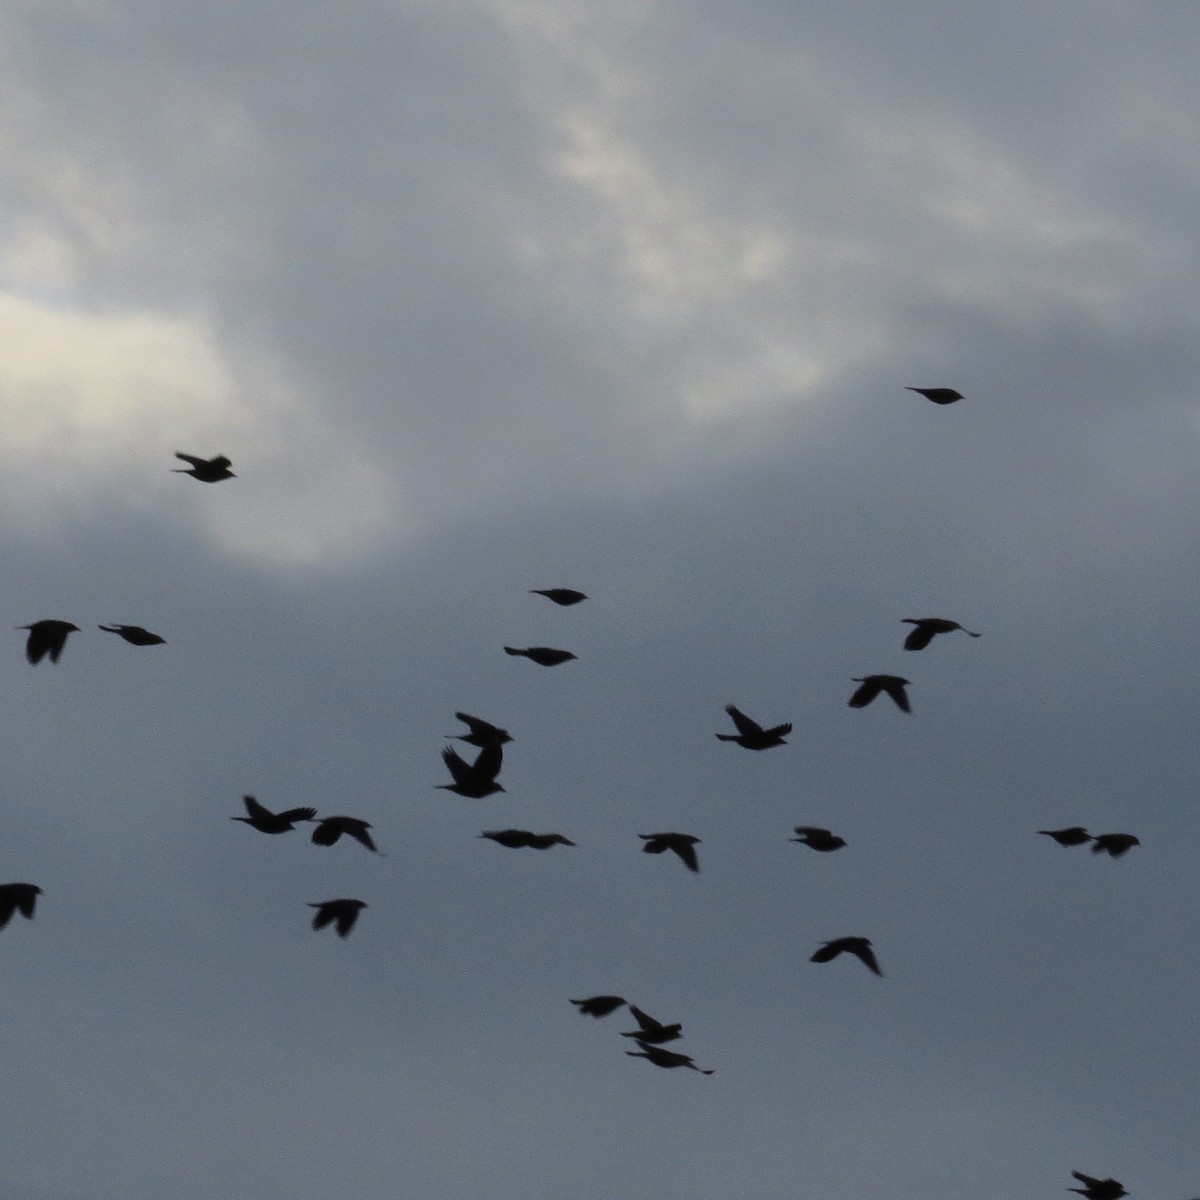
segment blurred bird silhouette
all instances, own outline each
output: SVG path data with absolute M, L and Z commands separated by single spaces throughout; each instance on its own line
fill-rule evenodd
M 964 398 L 962 394 L 952 388 L 940 387 L 930 388 L 906 387 L 906 390 L 910 390 L 922 395 L 936 404 L 947 405 Z
M 1065 1189 L 1079 1194 L 1089 1200 L 1118 1200 L 1128 1194 L 1121 1183 L 1112 1178 L 1100 1179 L 1092 1177 L 1078 1171 L 1072 1171 L 1073 1178 L 1086 1185 L 1082 1188 L 1071 1188 Z
M 550 589 L 532 589 L 530 594 L 537 594 L 545 597 L 560 606 L 572 606 L 588 598 L 585 594 L 576 590 L 567 588 L 552 588 Z
M 903 618 L 902 623 L 910 623 L 914 628 L 908 633 L 904 642 L 904 649 L 908 651 L 918 651 L 927 647 L 935 636 L 960 630 L 973 638 L 981 637 L 979 633 L 967 629 L 957 622 L 941 618 Z
M 827 963 L 843 953 L 850 953 L 859 958 L 871 971 L 880 976 L 884 975 L 873 952 L 871 943 L 867 938 L 850 936 L 835 939 L 826 942 L 811 956 L 810 961 L 818 963 Z
M 910 681 L 898 676 L 878 674 L 864 677 L 857 677 L 853 680 L 861 684 L 848 701 L 848 705 L 853 708 L 862 708 L 868 705 L 882 693 L 886 693 L 903 712 L 912 713 L 905 689 Z
M 379 853 L 368 831 L 372 826 L 366 821 L 346 816 L 331 816 L 317 820 L 311 839 L 314 844 L 322 846 L 333 846 L 344 834 L 357 841 L 372 852 Z
M 650 854 L 660 854 L 669 850 L 677 855 L 690 871 L 699 873 L 698 861 L 694 846 L 702 840 L 690 835 L 674 832 L 661 832 L 650 835 L 637 835 L 644 841 L 643 852 Z
M 1140 840 L 1134 835 L 1123 833 L 1110 833 L 1095 836 L 1093 840 L 1092 852 L 1097 854 L 1107 852 L 1111 857 L 1116 858 L 1123 855 L 1134 846 L 1141 845 Z
M 0 931 L 6 927 L 16 912 L 31 920 L 34 915 L 36 899 L 43 892 L 39 886 L 21 882 L 0 885 Z
M 800 836 L 789 839 L 789 841 L 800 843 L 820 852 L 830 852 L 842 848 L 847 844 L 845 840 L 839 836 L 833 834 L 830 830 L 820 827 L 798 826 L 793 829 Z
M 661 1044 L 681 1038 L 681 1023 L 669 1024 L 661 1023 L 631 1003 L 629 1007 L 640 1028 L 636 1031 L 624 1032 L 621 1036 L 638 1039 L 639 1044 Z
M 785 738 L 792 730 L 792 723 L 782 724 L 769 729 L 765 729 L 738 709 L 732 704 L 727 704 L 725 709 L 738 731 L 737 735 L 719 734 L 714 735 L 720 740 L 734 742 L 747 749 L 760 750 L 786 744 Z
M 579 1000 L 571 999 L 569 1002 L 577 1006 L 581 1015 L 589 1015 L 595 1018 L 605 1017 L 626 1004 L 626 1000 L 622 997 L 614 995 L 599 995 Z
M 479 837 L 490 839 L 507 848 L 522 848 L 526 847 L 544 850 L 556 844 L 575 847 L 575 843 L 558 833 L 536 834 L 530 831 L 515 829 L 484 831 Z
M 214 483 L 236 476 L 229 469 L 232 460 L 222 455 L 207 460 L 199 457 L 176 451 L 175 457 L 193 465 L 189 468 L 172 469 L 172 473 L 186 473 L 204 483 Z
M 536 663 L 545 667 L 552 667 L 577 658 L 573 653 L 560 649 L 548 647 L 532 647 L 521 649 L 505 646 L 504 650 L 508 655 L 526 657 Z
M 1080 845 L 1092 840 L 1092 836 L 1081 826 L 1072 826 L 1057 830 L 1039 830 L 1038 833 L 1049 837 L 1056 841 L 1060 846 L 1068 847 Z
M 165 639 L 139 626 L 133 625 L 114 624 L 97 626 L 101 630 L 117 634 L 127 642 L 136 646 L 144 646 L 160 644 L 165 644 Z
M 713 1070 L 702 1070 L 696 1066 L 693 1059 L 687 1055 L 670 1051 L 640 1040 L 637 1044 L 643 1048 L 639 1051 L 625 1051 L 628 1056 L 646 1058 L 655 1065 L 664 1068 L 687 1067 L 706 1075 L 713 1075 Z
M 17 628 L 29 631 L 26 646 L 26 657 L 30 664 L 37 664 L 48 655 L 52 663 L 57 663 L 65 647 L 66 641 L 70 632 L 79 631 L 79 627 L 69 622 L 51 619 L 45 619 Z
M 441 789 L 448 790 L 467 798 L 481 799 L 498 792 L 505 792 L 505 788 L 495 781 L 503 763 L 503 750 L 498 742 L 482 748 L 473 763 L 467 763 L 453 747 L 443 747 L 442 757 L 454 780 L 451 784 L 434 785 Z
M 444 735 L 484 749 L 492 745 L 502 745 L 513 740 L 507 730 L 502 729 L 486 721 L 461 711 L 455 711 L 456 718 L 468 726 L 468 733 L 457 735 Z
M 258 831 L 269 834 L 278 834 L 295 829 L 295 822 L 313 820 L 317 810 L 311 807 L 298 807 L 278 813 L 273 813 L 260 803 L 251 795 L 243 795 L 243 801 L 249 816 L 236 816 L 229 819 L 247 824 Z
M 346 938 L 353 928 L 362 909 L 369 906 L 359 899 L 340 898 L 321 902 L 311 903 L 307 906 L 317 909 L 313 917 L 312 929 L 319 930 L 334 922 L 338 936 Z

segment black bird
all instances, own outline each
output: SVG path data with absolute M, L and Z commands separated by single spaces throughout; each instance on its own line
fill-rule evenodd
M 699 872 L 698 861 L 694 846 L 702 840 L 690 835 L 674 832 L 661 832 L 650 835 L 637 835 L 644 841 L 643 852 L 650 854 L 660 854 L 669 850 L 675 853 L 692 872 Z
M 33 919 L 36 899 L 43 892 L 39 886 L 27 883 L 16 882 L 0 885 L 0 929 L 4 929 L 18 910 L 25 919 Z
M 810 962 L 825 963 L 831 961 L 843 952 L 851 953 L 860 959 L 871 971 L 880 976 L 884 975 L 873 952 L 871 943 L 867 938 L 850 936 L 839 938 L 826 942 L 811 956 Z
M 58 663 L 70 632 L 79 631 L 79 627 L 69 622 L 51 619 L 45 619 L 17 629 L 29 630 L 26 646 L 26 656 L 29 663 L 36 664 L 48 655 L 52 663 Z
M 511 656 L 523 656 L 544 667 L 552 667 L 577 658 L 575 654 L 565 650 L 548 647 L 532 647 L 521 649 L 505 646 L 504 651 Z
M 624 1032 L 621 1036 L 637 1039 L 640 1045 L 653 1044 L 657 1045 L 682 1038 L 681 1023 L 667 1024 L 662 1023 L 630 1003 L 629 1008 L 640 1027 L 638 1031 Z
M 857 677 L 853 680 L 861 684 L 847 703 L 853 708 L 862 708 L 868 705 L 881 693 L 886 693 L 903 712 L 912 713 L 905 689 L 910 681 L 901 677 L 891 675 L 877 674 L 864 677 Z
M 609 1015 L 627 1003 L 623 997 L 612 995 L 600 995 L 580 1000 L 571 999 L 569 1002 L 577 1006 L 581 1015 L 589 1015 L 595 1018 L 601 1018 Z
M 903 645 L 906 651 L 918 651 L 927 647 L 936 635 L 949 633 L 959 630 L 974 638 L 981 637 L 979 633 L 967 629 L 957 622 L 941 618 L 905 618 L 901 621 L 915 626 L 907 635 Z
M 133 625 L 114 624 L 97 626 L 101 630 L 117 634 L 127 642 L 136 646 L 145 646 L 161 644 L 165 644 L 165 639 L 139 626 Z
M 760 750 L 786 744 L 785 738 L 792 730 L 792 724 L 788 723 L 766 729 L 740 711 L 732 703 L 725 706 L 726 713 L 731 717 L 738 731 L 737 735 L 719 734 L 714 735 L 720 740 L 734 742 L 743 747 L 752 750 Z
M 346 816 L 331 816 L 317 820 L 311 839 L 314 844 L 322 846 L 332 846 L 345 834 L 357 841 L 372 852 L 379 853 L 368 831 L 372 826 L 363 820 Z
M 357 899 L 340 898 L 321 902 L 311 903 L 307 906 L 317 909 L 312 922 L 312 929 L 319 930 L 334 922 L 338 936 L 344 938 L 348 936 L 355 924 L 362 909 L 369 906 L 364 902 Z
M 1061 846 L 1068 847 L 1080 845 L 1092 840 L 1092 836 L 1081 826 L 1072 826 L 1057 830 L 1040 830 L 1036 832 L 1052 838 Z
M 1134 846 L 1141 844 L 1139 839 L 1132 834 L 1120 833 L 1110 833 L 1095 836 L 1093 840 L 1092 851 L 1098 853 L 1107 852 L 1111 857 L 1116 858 L 1121 856 Z
M 204 483 L 214 483 L 236 476 L 229 469 L 232 461 L 221 454 L 209 460 L 177 451 L 174 456 L 193 465 L 189 468 L 172 469 L 173 473 L 186 473 Z
M 273 813 L 262 805 L 251 795 L 243 795 L 243 802 L 249 815 L 244 817 L 238 816 L 229 819 L 244 823 L 261 832 L 269 834 L 278 834 L 295 829 L 295 822 L 313 820 L 317 810 L 311 807 L 298 807 L 278 813 Z
M 687 1055 L 670 1051 L 643 1041 L 638 1041 L 641 1051 L 630 1051 L 624 1052 L 629 1056 L 646 1058 L 655 1065 L 664 1068 L 687 1067 L 706 1075 L 713 1075 L 713 1070 L 703 1070 L 697 1067 L 691 1057 Z
M 503 745 L 513 740 L 509 732 L 486 721 L 461 711 L 455 711 L 456 718 L 468 726 L 469 733 L 457 735 L 445 735 L 448 737 L 463 741 L 480 748 L 485 748 L 491 745 Z
M 798 826 L 793 829 L 799 836 L 788 840 L 799 843 L 821 852 L 831 852 L 841 848 L 847 844 L 845 839 L 833 834 L 830 830 L 820 827 Z
M 906 390 L 910 390 L 922 395 L 934 403 L 941 405 L 947 405 L 964 398 L 962 394 L 952 388 L 940 387 L 930 388 L 906 387 Z
M 526 847 L 543 850 L 557 844 L 575 847 L 575 843 L 558 833 L 536 834 L 530 831 L 515 829 L 484 831 L 479 837 L 490 839 L 508 848 L 521 848 Z
M 481 749 L 473 763 L 468 763 L 451 747 L 443 747 L 442 757 L 454 780 L 452 784 L 435 785 L 439 788 L 449 790 L 467 798 L 481 799 L 498 792 L 505 792 L 505 788 L 495 781 L 502 765 L 503 753 L 500 743 L 494 743 Z
M 1072 1171 L 1073 1177 L 1086 1186 L 1082 1188 L 1071 1188 L 1065 1189 L 1083 1195 L 1088 1200 L 1119 1200 L 1129 1194 L 1121 1183 L 1112 1178 L 1098 1179 L 1077 1171 Z
M 585 594 L 576 590 L 567 588 L 553 588 L 549 589 L 532 589 L 530 594 L 537 594 L 545 597 L 560 606 L 571 606 L 579 603 L 588 598 Z

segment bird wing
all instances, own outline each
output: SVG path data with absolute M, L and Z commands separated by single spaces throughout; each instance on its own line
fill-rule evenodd
M 22 915 L 28 919 L 33 919 L 36 898 L 40 890 L 32 887 L 23 887 L 17 891 L 14 897 L 16 906 Z
M 331 846 L 335 844 L 343 831 L 342 827 L 334 822 L 334 818 L 326 818 L 318 822 L 310 838 L 314 844 L 325 846 Z
M 907 696 L 904 684 L 892 679 L 881 682 L 880 686 L 903 712 L 908 713 L 912 712 Z
M 243 795 L 243 801 L 246 809 L 250 817 L 256 819 L 263 819 L 261 818 L 273 819 L 276 815 L 258 802 L 254 796 L 248 795 Z
M 914 622 L 914 627 L 908 634 L 904 642 L 904 649 L 908 651 L 920 651 L 929 645 L 937 631 L 924 622 Z
M 473 777 L 472 768 L 458 753 L 452 746 L 445 746 L 442 751 L 442 757 L 456 784 L 462 785 L 471 781 Z
M 793 727 L 792 723 L 786 723 L 771 728 L 765 731 L 765 736 L 783 738 L 792 732 Z
M 693 843 L 682 841 L 671 841 L 668 847 L 677 855 L 692 872 L 699 873 L 699 868 L 697 855 Z
M 862 708 L 871 703 L 878 695 L 882 686 L 874 679 L 862 681 L 848 702 L 849 706 L 853 708 Z
M 310 820 L 314 818 L 317 810 L 311 807 L 298 807 L 277 814 L 278 819 L 285 821 L 292 822 Z
M 1091 1187 L 1098 1186 L 1102 1181 L 1096 1178 L 1091 1177 L 1083 1173 L 1072 1170 L 1073 1177 Z
M 346 827 L 345 832 L 371 851 L 379 853 L 370 835 L 368 823 L 360 821 L 355 821 Z
M 189 463 L 194 467 L 198 467 L 208 466 L 208 461 L 196 456 L 181 452 L 175 452 L 176 458 Z M 228 460 L 226 460 L 226 465 L 229 465 Z
M 476 782 L 493 782 L 503 766 L 503 747 L 498 743 L 484 747 L 469 768 L 469 777 Z
M 472 734 L 493 735 L 501 732 L 497 727 L 486 721 L 461 711 L 455 711 L 455 717 L 468 726 L 469 730 Z
M 344 938 L 348 936 L 357 921 L 360 910 L 357 905 L 343 905 L 338 908 L 335 916 L 336 924 L 336 931 L 339 936 Z
M 826 963 L 831 961 L 841 953 L 843 947 L 836 942 L 830 942 L 825 944 L 812 954 L 809 961 L 817 963 Z
M 17 904 L 15 898 L 7 893 L 0 893 L 0 930 L 4 929 L 8 924 L 12 918 L 16 910 Z
M 794 828 L 794 832 L 803 837 L 808 836 L 822 838 L 828 837 L 832 835 L 832 831 L 821 827 L 798 826 Z
M 629 1007 L 631 1013 L 643 1031 L 649 1033 L 661 1032 L 664 1028 L 664 1025 L 639 1008 L 634 1005 L 630 1004 Z
M 762 726 L 744 714 L 732 704 L 728 704 L 725 708 L 726 713 L 730 716 L 739 732 L 743 736 L 761 735 L 763 731 Z
M 846 947 L 849 951 L 857 956 L 871 971 L 880 976 L 883 974 L 872 948 L 868 945 L 859 943 Z
M 333 907 L 325 903 L 310 903 L 310 906 L 317 910 L 313 917 L 312 926 L 313 930 L 319 930 L 330 924 L 335 918 L 335 911 Z

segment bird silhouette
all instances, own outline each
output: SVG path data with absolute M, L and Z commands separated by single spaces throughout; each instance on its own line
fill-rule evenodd
M 681 1030 L 681 1023 L 667 1024 L 660 1022 L 631 1003 L 629 1007 L 640 1028 L 636 1031 L 624 1032 L 621 1036 L 637 1039 L 641 1045 L 652 1044 L 656 1045 L 679 1039 L 682 1035 Z
M 442 757 L 454 780 L 451 784 L 435 785 L 441 789 L 448 790 L 467 798 L 481 799 L 498 792 L 505 792 L 505 788 L 495 781 L 502 765 L 503 755 L 502 746 L 498 742 L 482 748 L 473 763 L 466 762 L 453 747 L 443 747 Z
M 1107 852 L 1111 857 L 1116 858 L 1123 855 L 1134 846 L 1141 844 L 1139 838 L 1131 834 L 1123 833 L 1110 833 L 1095 836 L 1093 840 L 1092 852 L 1097 854 Z
M 532 589 L 530 593 L 543 596 L 560 606 L 571 606 L 579 603 L 588 598 L 585 594 L 576 590 L 567 588 L 551 588 L 549 589 Z
M 333 846 L 344 834 L 357 841 L 372 852 L 379 853 L 368 831 L 372 827 L 367 821 L 347 816 L 331 816 L 317 820 L 311 838 L 314 844 L 322 846 Z
M 536 834 L 530 831 L 515 829 L 484 831 L 479 837 L 490 839 L 507 848 L 522 848 L 526 847 L 543 850 L 557 844 L 575 847 L 575 843 L 558 833 Z
M 236 816 L 229 819 L 247 824 L 258 831 L 269 834 L 278 834 L 291 831 L 295 828 L 295 822 L 313 820 L 317 810 L 311 807 L 298 807 L 278 813 L 271 812 L 251 795 L 244 795 L 243 800 L 248 816 Z
M 309 903 L 309 907 L 317 909 L 312 921 L 312 929 L 319 930 L 334 922 L 338 936 L 346 938 L 353 928 L 362 909 L 369 906 L 359 899 L 339 898 L 322 902 Z
M 905 688 L 911 682 L 899 676 L 877 674 L 864 677 L 857 677 L 853 680 L 861 684 L 848 701 L 848 705 L 853 708 L 862 708 L 868 705 L 882 693 L 886 693 L 903 712 L 912 713 Z
M 650 854 L 660 854 L 669 850 L 677 855 L 690 871 L 698 873 L 699 869 L 697 856 L 694 847 L 701 839 L 687 834 L 672 832 L 662 832 L 649 835 L 637 835 L 644 841 L 643 852 Z
M 37 896 L 42 894 L 41 887 L 29 883 L 16 882 L 0 885 L 0 931 L 6 927 L 17 911 L 28 920 L 33 918 Z
M 1049 837 L 1056 841 L 1060 846 L 1068 847 L 1080 845 L 1092 840 L 1092 836 L 1081 826 L 1072 826 L 1057 830 L 1039 830 L 1038 833 Z
M 644 1041 L 638 1041 L 641 1051 L 625 1051 L 628 1056 L 643 1057 L 657 1066 L 665 1068 L 687 1067 L 706 1075 L 714 1074 L 713 1070 L 702 1070 L 696 1066 L 693 1059 L 687 1055 L 667 1050 Z
M 1079 1194 L 1089 1200 L 1119 1200 L 1129 1194 L 1120 1182 L 1112 1178 L 1102 1179 L 1091 1177 L 1081 1172 L 1072 1170 L 1072 1176 L 1086 1186 L 1082 1188 L 1071 1188 L 1065 1189 Z
M 859 958 L 871 971 L 879 976 L 883 975 L 869 940 L 863 937 L 850 936 L 838 938 L 826 942 L 811 956 L 810 961 L 818 963 L 827 963 L 843 953 L 850 953 Z
M 735 735 L 719 733 L 715 735 L 719 740 L 733 742 L 747 749 L 760 750 L 786 744 L 785 738 L 792 730 L 792 724 L 788 723 L 766 729 L 740 711 L 731 703 L 724 707 L 739 732 Z
M 581 1015 L 589 1015 L 595 1018 L 601 1018 L 609 1015 L 627 1003 L 623 997 L 612 995 L 599 995 L 580 1000 L 572 999 L 569 1002 L 577 1006 Z
M 833 834 L 830 830 L 820 827 L 798 826 L 793 829 L 798 836 L 788 840 L 799 843 L 821 852 L 831 852 L 841 848 L 847 844 L 845 839 Z
M 461 711 L 455 711 L 456 718 L 468 726 L 468 733 L 456 735 L 444 735 L 484 749 L 491 745 L 503 745 L 513 740 L 509 732 L 486 721 Z
M 172 469 L 172 473 L 184 473 L 190 475 L 199 481 L 207 483 L 216 483 L 236 476 L 229 469 L 232 460 L 222 455 L 207 460 L 199 457 L 176 451 L 175 457 L 193 465 L 189 468 Z
M 906 390 L 910 390 L 922 395 L 936 404 L 947 405 L 964 398 L 962 394 L 951 388 L 941 387 L 930 388 L 912 387 L 906 387 Z
M 70 632 L 79 631 L 79 627 L 69 622 L 51 619 L 43 619 L 17 629 L 29 630 L 26 646 L 26 657 L 30 664 L 37 664 L 48 655 L 52 663 L 58 663 Z
M 935 636 L 960 630 L 973 638 L 979 638 L 981 634 L 969 630 L 957 622 L 941 618 L 905 618 L 901 621 L 915 626 L 907 635 L 904 642 L 904 649 L 908 651 L 918 651 L 927 647 Z
M 577 658 L 575 654 L 565 650 L 548 647 L 531 647 L 522 649 L 505 646 L 504 651 L 511 656 L 523 656 L 544 667 L 552 667 Z
M 97 626 L 101 630 L 117 634 L 127 642 L 136 646 L 145 646 L 161 644 L 165 644 L 165 639 L 139 626 L 133 625 L 113 624 Z

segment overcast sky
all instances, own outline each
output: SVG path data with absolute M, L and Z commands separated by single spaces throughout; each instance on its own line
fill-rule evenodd
M 1001 1200 L 1066 1197 L 1072 1170 L 1118 1178 L 1137 1200 L 1200 1196 L 1197 597 L 1200 575 L 1199 6 L 1185 3 L 727 3 L 723 0 L 240 0 L 8 0 L 0 6 L 0 529 L 5 626 L 54 617 L 79 624 L 60 663 L 30 667 L 14 630 L 2 668 L 0 879 L 41 885 L 38 915 L 2 931 L 0 1188 L 4 1200 L 797 1200 Z M 478 802 L 435 789 L 456 708 L 508 727 L 502 795 Z M 370 820 L 383 856 L 234 824 L 243 796 Z M 567 1000 L 606 991 L 685 1027 L 679 1047 L 712 1077 L 625 1057 L 631 1017 L 582 1018 Z M 793 722 L 789 745 L 757 754 L 716 740 L 731 701 L 765 723 Z M 1142 839 L 1120 860 L 1055 845 L 1036 830 L 1075 824 Z M 914 709 L 846 707 L 856 675 L 905 675 Z M 349 939 L 310 930 L 311 903 L 343 895 L 369 902 Z M 904 653 L 902 617 L 946 616 L 980 632 Z M 843 934 L 871 937 L 885 974 L 808 957 Z M 639 832 L 697 835 L 701 872 L 640 852 Z M 237 479 L 210 486 L 171 472 L 174 451 L 230 456 Z M 509 851 L 477 835 L 508 826 L 565 833 L 578 846 Z M 849 845 L 826 856 L 787 841 L 797 823 L 832 827 Z M 567 647 L 579 660 L 550 670 L 503 653 L 503 645 Z M 168 642 L 136 649 L 95 626 L 140 623 Z M 527 589 L 575 586 L 592 599 L 560 610 Z M 955 386 L 965 400 L 938 408 L 905 386 Z

